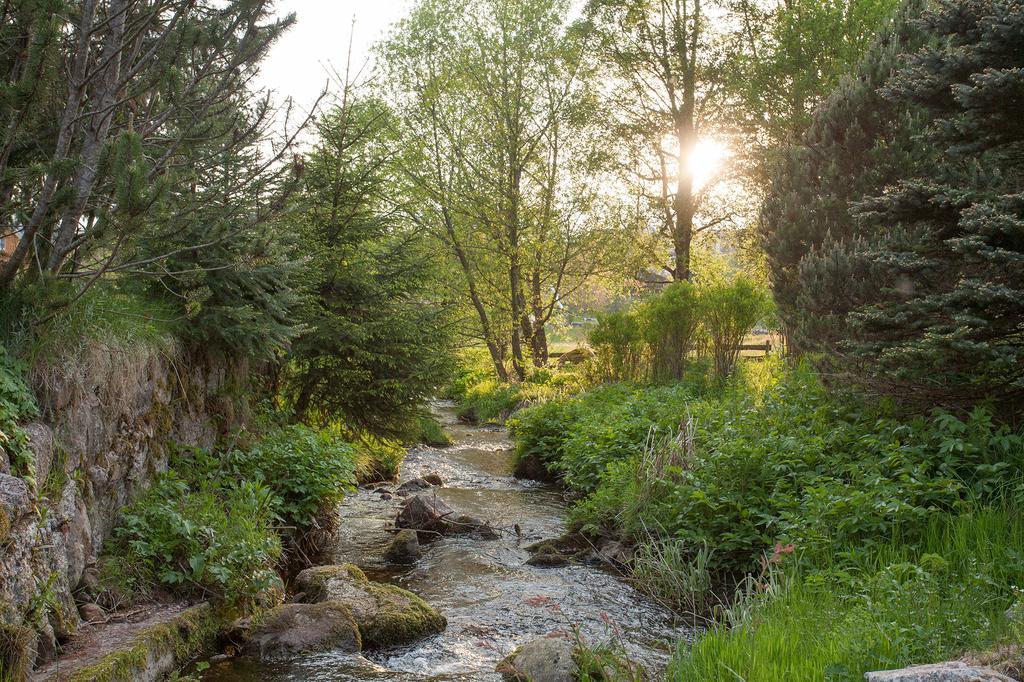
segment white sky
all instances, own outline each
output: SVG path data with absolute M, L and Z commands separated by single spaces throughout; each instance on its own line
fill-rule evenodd
M 386 34 L 389 26 L 408 12 L 413 0 L 279 0 L 276 7 L 280 15 L 295 11 L 298 21 L 273 48 L 262 65 L 260 79 L 261 84 L 278 91 L 280 100 L 287 96 L 293 97 L 297 105 L 305 109 L 314 101 L 328 79 L 326 68 L 331 63 L 340 71 L 344 71 L 353 18 L 356 22 L 353 41 L 353 67 L 362 65 L 369 56 L 371 45 Z

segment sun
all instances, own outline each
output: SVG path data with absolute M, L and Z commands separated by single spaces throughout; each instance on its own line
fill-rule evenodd
M 703 138 L 697 142 L 687 161 L 687 168 L 693 176 L 693 189 L 698 191 L 705 187 L 720 174 L 730 154 L 728 147 L 721 142 L 712 138 Z

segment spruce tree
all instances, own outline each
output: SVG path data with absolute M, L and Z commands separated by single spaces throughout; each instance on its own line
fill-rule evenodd
M 318 143 L 304 164 L 304 190 L 298 198 L 297 225 L 301 235 L 301 257 L 305 262 L 306 296 L 298 317 L 305 331 L 296 339 L 288 359 L 285 390 L 298 419 L 314 422 L 341 420 L 347 426 L 384 436 L 406 436 L 413 420 L 446 377 L 450 355 L 447 310 L 432 293 L 432 270 L 436 255 L 421 232 L 411 226 L 397 191 L 395 116 L 384 102 L 370 97 L 356 98 L 354 90 L 347 89 L 341 104 L 320 118 Z
M 845 334 L 845 317 L 859 293 L 850 289 L 866 284 L 862 277 L 821 275 L 817 271 L 831 263 L 838 268 L 847 265 L 842 254 L 862 230 L 849 211 L 850 203 L 883 189 L 915 165 L 916 145 L 911 137 L 913 124 L 906 114 L 877 91 L 886 82 L 906 49 L 920 44 L 920 33 L 911 21 L 922 3 L 911 0 L 875 41 L 853 75 L 845 78 L 835 92 L 819 107 L 801 143 L 786 150 L 772 172 L 761 216 L 760 227 L 779 315 L 790 349 L 799 353 L 831 350 Z
M 989 397 L 1010 400 L 1024 393 L 1024 128 L 1019 121 L 1024 98 L 1024 4 L 999 0 L 961 0 L 925 14 L 919 25 L 934 39 L 910 58 L 881 91 L 889 103 L 903 110 L 923 110 L 929 124 L 918 140 L 932 155 L 920 172 L 857 207 L 857 218 L 880 236 L 859 246 L 854 256 L 883 283 L 874 299 L 851 315 L 852 338 L 847 348 L 865 385 L 908 399 L 959 407 Z

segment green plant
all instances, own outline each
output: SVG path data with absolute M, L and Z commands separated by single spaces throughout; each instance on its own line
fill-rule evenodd
M 678 540 L 693 551 L 703 546 L 714 547 L 711 570 L 741 572 L 756 569 L 764 553 L 778 542 L 792 543 L 812 556 L 839 544 L 870 544 L 900 528 L 908 534 L 922 527 L 930 518 L 955 509 L 970 499 L 997 496 L 1024 466 L 1024 437 L 995 423 L 987 412 L 979 409 L 963 419 L 941 412 L 909 420 L 898 419 L 881 408 L 828 395 L 807 366 L 786 372 L 779 363 L 757 367 L 782 373 L 776 377 L 756 376 L 712 391 L 697 380 L 671 387 L 604 386 L 576 397 L 559 399 L 521 412 L 511 426 L 521 456 L 535 454 L 573 490 L 588 495 L 570 511 L 575 524 L 587 532 L 618 535 L 646 542 L 649 530 L 664 540 Z M 690 430 L 685 456 L 667 457 L 654 475 L 648 474 L 651 439 L 669 442 L 682 426 Z
M 355 476 L 360 483 L 369 483 L 396 480 L 400 472 L 401 465 L 406 453 L 405 447 L 400 442 L 364 435 L 355 443 L 356 461 Z
M 127 551 L 120 559 L 137 565 L 148 579 L 172 588 L 208 594 L 231 603 L 249 603 L 265 592 L 280 586 L 280 580 L 273 569 L 281 552 L 280 540 L 274 529 L 275 517 L 272 491 L 256 482 L 237 483 L 214 479 L 183 480 L 175 471 L 169 471 L 139 500 L 125 511 L 115 537 Z
M 640 379 L 643 367 L 643 352 L 644 332 L 641 322 L 633 311 L 608 313 L 599 315 L 597 324 L 588 335 L 588 341 L 598 354 L 593 362 L 604 381 L 631 381 Z
M 418 418 L 416 425 L 416 432 L 414 436 L 408 440 L 413 445 L 421 443 L 434 447 L 446 447 L 451 445 L 451 439 L 437 419 L 430 415 L 425 415 Z
M 271 493 L 270 501 L 272 513 L 284 523 L 301 529 L 330 518 L 330 512 L 354 484 L 356 454 L 353 445 L 345 441 L 339 433 L 329 430 L 318 431 L 303 425 L 295 425 L 272 431 L 250 449 L 236 449 L 225 455 L 224 465 L 230 476 L 239 481 L 250 481 L 266 487 Z
M 747 278 L 739 277 L 730 282 L 721 281 L 713 282 L 702 287 L 699 294 L 703 325 L 708 335 L 716 376 L 722 382 L 731 375 L 735 366 L 743 340 L 755 325 L 771 314 L 771 300 L 767 291 Z
M 10 355 L 4 345 L 0 343 L 0 445 L 10 459 L 14 472 L 28 480 L 35 488 L 35 471 L 33 455 L 28 447 L 27 437 L 20 424 L 37 415 L 37 408 L 33 396 L 24 379 L 26 371 L 25 365 Z
M 942 660 L 993 645 L 1013 633 L 1004 613 L 1019 593 L 1024 567 L 1019 560 L 1024 547 L 1024 526 L 1019 507 L 1013 505 L 988 508 L 972 506 L 960 514 L 933 518 L 914 543 L 898 537 L 874 549 L 839 547 L 812 568 L 789 565 L 784 585 L 778 591 L 756 592 L 731 613 L 731 618 L 706 633 L 693 646 L 681 645 L 667 675 L 667 680 L 706 680 L 714 682 L 789 680 L 796 682 L 824 680 L 860 681 L 867 671 Z
M 696 287 L 688 282 L 676 282 L 665 288 L 659 295 L 648 300 L 640 309 L 644 338 L 650 351 L 651 379 L 657 383 L 673 382 L 682 379 L 685 366 L 695 346 L 704 311 L 704 302 Z

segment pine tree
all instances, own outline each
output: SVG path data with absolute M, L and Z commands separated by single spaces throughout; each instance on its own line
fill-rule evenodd
M 298 197 L 301 255 L 306 263 L 306 299 L 298 317 L 306 330 L 297 338 L 289 355 L 285 389 L 298 418 L 316 423 L 341 419 L 347 426 L 381 435 L 404 435 L 413 419 L 446 376 L 448 367 L 449 322 L 446 308 L 437 302 L 431 291 L 434 257 L 425 237 L 404 219 L 402 204 L 396 200 L 395 123 L 387 104 L 372 98 L 358 98 L 348 89 L 341 104 L 320 119 L 318 144 L 304 164 L 304 192 Z
M 1024 129 L 1019 120 L 1024 97 L 1024 3 L 1000 0 L 961 0 L 925 14 L 920 26 L 936 40 L 909 58 L 881 92 L 892 105 L 905 110 L 924 111 L 929 123 L 919 142 L 932 152 L 921 172 L 856 207 L 859 220 L 884 237 L 859 246 L 855 256 L 883 282 L 873 301 L 851 314 L 852 338 L 848 353 L 863 366 L 861 379 L 868 386 L 915 401 L 963 407 L 990 396 L 1008 401 L 1024 393 Z
M 862 277 L 835 276 L 817 271 L 851 266 L 843 255 L 850 244 L 862 231 L 848 209 L 851 202 L 883 189 L 915 165 L 916 145 L 912 139 L 913 123 L 908 115 L 878 93 L 907 49 L 920 44 L 920 33 L 910 20 L 922 3 L 911 0 L 875 41 L 853 75 L 848 76 L 816 112 L 801 144 L 788 149 L 772 172 L 759 225 L 779 314 L 791 351 L 800 352 L 828 351 L 845 335 L 845 315 L 859 298 L 857 287 L 870 285 Z

